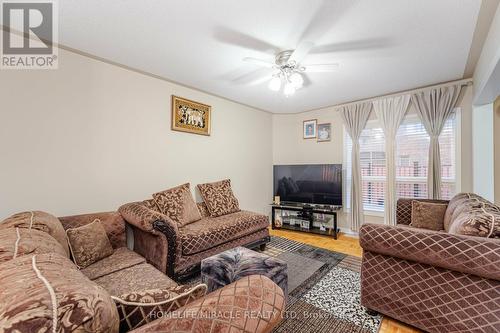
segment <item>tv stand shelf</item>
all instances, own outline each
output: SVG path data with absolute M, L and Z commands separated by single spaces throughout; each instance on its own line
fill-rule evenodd
M 305 232 L 323 235 L 329 235 L 336 239 L 339 231 L 337 224 L 337 214 L 340 208 L 325 208 L 310 206 L 305 206 L 282 204 L 272 204 L 272 229 L 282 229 Z M 276 226 L 276 210 L 298 212 L 303 215 L 295 218 L 309 222 L 309 228 L 304 228 L 300 226 L 287 224 L 283 220 L 281 226 Z M 321 214 L 333 216 L 333 228 L 326 228 L 326 230 L 321 230 L 320 228 L 313 225 L 314 219 L 314 214 Z

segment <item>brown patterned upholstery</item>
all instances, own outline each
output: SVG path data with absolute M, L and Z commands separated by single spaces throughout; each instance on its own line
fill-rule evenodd
M 210 217 L 210 211 L 209 213 L 208 208 L 206 204 L 207 203 L 202 202 L 198 202 L 200 203 L 197 203 L 197 207 L 203 219 L 205 217 Z
M 125 222 L 121 215 L 117 212 L 104 212 L 102 213 L 98 213 L 77 215 L 73 216 L 59 217 L 64 229 L 75 228 L 91 223 L 96 219 L 99 219 L 102 223 L 105 229 L 110 242 L 114 249 L 126 246 Z
M 56 309 L 56 332 L 70 332 L 89 333 L 93 332 L 114 333 L 118 331 L 119 319 L 115 305 L 107 291 L 99 287 L 84 276 L 68 258 L 55 253 L 28 255 L 0 264 L 0 332 L 52 332 L 54 324 L 53 310 Z M 55 297 L 53 301 L 51 295 Z
M 176 258 L 181 256 L 182 250 L 180 242 L 177 240 L 179 231 L 177 223 L 173 222 L 169 218 L 157 211 L 147 208 L 141 201 L 127 204 L 121 206 L 118 211 L 129 224 L 133 226 L 133 230 L 140 229 L 141 231 L 139 237 L 134 234 L 134 239 L 139 241 L 134 244 L 134 250 L 143 256 L 156 267 L 169 274 L 169 276 L 174 277 L 174 273 Z M 147 236 L 146 233 L 156 236 L 155 238 Z
M 205 296 L 207 288 L 203 283 L 193 287 L 187 285 L 171 287 L 163 289 L 152 289 L 129 293 L 113 298 L 118 308 L 120 316 L 120 332 L 126 332 L 144 325 L 154 320 L 158 313 L 167 314 L 178 309 L 199 298 Z
M 22 228 L 10 228 L 0 231 L 0 263 L 11 260 L 24 255 L 50 253 L 57 253 L 68 258 L 68 254 L 59 242 L 47 233 L 34 229 L 30 230 Z
M 11 228 L 19 227 L 17 228 L 33 229 L 45 232 L 49 234 L 59 242 L 69 257 L 69 250 L 65 232 L 60 220 L 56 217 L 46 212 L 40 211 L 29 211 L 15 214 L 0 222 L 0 229 Z
M 190 184 L 188 183 L 160 192 L 156 193 L 152 195 L 158 209 L 161 213 L 167 216 L 181 227 L 201 219 L 201 215 L 193 198 L 190 188 Z
M 365 251 L 363 255 L 361 301 L 362 305 L 390 316 L 426 331 L 439 333 L 452 332 L 500 332 L 500 281 L 481 278 L 477 276 L 444 269 L 416 262 L 404 260 L 371 252 Z
M 430 332 L 500 332 L 500 240 L 496 239 L 452 234 L 446 231 L 452 230 L 455 223 L 475 209 L 478 204 L 493 210 L 498 209 L 493 204 L 476 200 L 477 195 L 461 193 L 449 202 L 444 218 L 445 232 L 414 228 L 407 225 L 411 220 L 410 208 L 412 199 L 398 199 L 398 226 L 366 224 L 360 228 L 360 243 L 363 248 L 361 295 L 362 305 Z
M 487 200 L 473 193 L 460 193 L 451 200 L 445 218 L 445 228 L 449 233 L 454 234 L 476 236 L 494 238 L 500 238 L 500 207 L 495 205 Z
M 227 179 L 212 183 L 198 184 L 197 186 L 202 197 L 210 213 L 210 216 L 215 217 L 237 212 L 240 210 L 238 201 L 234 195 L 231 186 L 230 179 Z
M 217 333 L 221 332 L 240 333 L 266 333 L 271 331 L 281 320 L 284 308 L 284 301 L 283 290 L 266 277 L 257 275 L 253 275 L 237 281 L 181 308 L 170 315 L 157 320 L 131 332 L 134 333 L 159 332 L 181 333 Z
M 134 252 L 136 252 L 146 259 L 148 263 L 152 264 L 154 266 L 159 270 L 163 272 L 167 272 L 168 243 L 165 235 L 161 233 L 156 233 L 148 232 L 129 224 L 129 228 L 132 230 L 134 242 Z
M 202 259 L 234 247 L 250 245 L 255 246 L 269 241 L 268 218 L 263 215 L 243 211 L 215 218 L 209 218 L 205 217 L 201 220 L 180 228 L 177 224 L 164 215 L 147 207 L 141 202 L 136 202 L 123 205 L 118 210 L 125 220 L 131 225 L 134 232 L 134 250 L 146 258 L 148 262 L 175 279 L 183 275 L 187 275 L 198 267 Z M 203 217 L 207 214 L 202 204 L 197 204 Z
M 80 268 L 86 267 L 113 254 L 114 251 L 108 238 L 105 230 L 100 220 L 96 219 L 91 223 L 75 228 L 70 228 L 66 230 L 67 237 L 70 250 L 74 263 Z
M 179 276 L 189 275 L 190 270 L 194 267 L 196 267 L 200 264 L 203 259 L 222 252 L 235 247 L 239 246 L 243 246 L 264 240 L 268 241 L 269 237 L 269 230 L 266 228 L 243 237 L 219 245 L 202 252 L 193 255 L 189 255 L 181 256 L 177 258 L 176 267 L 176 274 Z
M 105 258 L 82 269 L 81 268 L 81 272 L 90 279 L 94 280 L 100 277 L 116 272 L 120 270 L 140 264 L 146 262 L 146 260 L 138 254 L 132 251 L 127 248 L 123 247 L 123 248 L 116 249 L 112 255 Z
M 214 218 L 205 218 L 185 226 L 179 229 L 181 244 L 182 242 L 182 251 L 184 255 L 192 255 L 206 250 L 226 242 L 239 238 L 268 227 L 269 221 L 267 216 L 262 215 L 246 211 L 241 211 L 234 213 Z
M 434 203 L 439 203 L 448 204 L 449 201 L 445 200 L 425 199 L 415 199 L 401 198 L 397 200 L 396 220 L 397 224 L 401 224 L 408 225 L 411 223 L 412 205 L 412 201 L 416 201 Z
M 500 280 L 500 240 L 495 240 L 478 237 L 470 237 L 458 235 L 453 235 L 443 232 L 419 229 L 410 227 L 380 225 L 374 224 L 364 224 L 360 231 L 360 245 L 366 251 L 388 255 L 403 259 L 415 261 L 464 273 L 472 274 L 482 277 Z
M 105 289 L 111 296 L 119 296 L 128 293 L 151 289 L 159 289 L 177 286 L 177 283 L 170 279 L 151 265 L 146 263 L 135 265 L 95 279 L 92 281 Z

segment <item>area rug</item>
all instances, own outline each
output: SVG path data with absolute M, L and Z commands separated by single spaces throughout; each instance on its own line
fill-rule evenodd
M 308 333 L 377 333 L 383 316 L 370 316 L 360 304 L 360 270 L 361 262 L 360 258 L 350 256 L 279 237 L 273 236 L 263 253 L 286 261 L 288 266 L 288 286 L 289 296 L 284 320 L 272 332 L 279 333 L 301 332 Z M 189 282 L 192 283 L 199 281 L 199 276 Z

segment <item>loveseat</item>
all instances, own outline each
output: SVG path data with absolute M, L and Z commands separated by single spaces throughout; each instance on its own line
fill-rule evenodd
M 185 331 L 212 332 L 216 329 L 238 332 L 269 332 L 281 319 L 284 303 L 283 291 L 270 280 L 262 276 L 252 276 L 205 295 L 206 285 L 180 286 L 164 274 L 146 262 L 145 258 L 126 247 L 125 221 L 118 212 L 81 215 L 57 218 L 47 213 L 37 211 L 16 214 L 0 223 L 0 332 L 88 332 L 113 333 L 150 322 L 140 332 L 159 331 L 151 328 L 158 324 L 163 332 L 171 332 L 183 322 Z M 114 252 L 109 256 L 80 269 L 72 262 L 65 230 L 87 225 L 97 219 L 101 221 Z M 147 313 L 127 311 L 138 302 L 137 298 L 152 290 L 167 290 L 174 301 L 168 300 L 169 309 L 177 316 L 171 316 L 159 311 L 150 317 Z M 257 320 L 242 322 L 231 320 L 232 316 L 246 318 L 249 312 Z M 200 303 L 211 308 L 215 313 L 208 317 Z M 123 300 L 123 294 L 131 295 L 136 298 Z M 265 314 L 261 313 L 262 308 L 269 311 Z
M 141 202 L 128 203 L 122 206 L 118 210 L 133 231 L 134 251 L 142 255 L 150 263 L 176 280 L 186 278 L 198 270 L 202 260 L 213 255 L 238 246 L 245 246 L 251 248 L 263 246 L 270 241 L 268 226 L 270 221 L 267 216 L 243 210 L 217 217 L 211 217 L 204 202 L 197 204 L 202 219 L 182 227 L 157 210 L 151 200 Z
M 361 274 L 361 305 L 384 314 L 429 332 L 500 332 L 500 238 L 500 208 L 477 195 L 470 193 L 460 193 L 449 201 L 399 199 L 397 203 L 397 226 L 374 224 L 364 224 L 360 230 L 360 241 L 363 251 Z M 442 223 L 444 230 L 431 230 L 413 227 L 412 209 L 413 201 L 444 204 L 446 209 Z M 432 209 L 424 213 L 433 215 Z

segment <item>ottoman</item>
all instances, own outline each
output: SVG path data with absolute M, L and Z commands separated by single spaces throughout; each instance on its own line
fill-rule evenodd
M 262 275 L 267 277 L 277 284 L 283 291 L 286 300 L 288 296 L 287 287 L 287 263 L 283 261 L 255 251 L 242 247 L 237 247 L 205 259 L 201 263 L 201 279 L 208 287 L 208 293 L 227 285 L 243 277 L 254 275 Z

